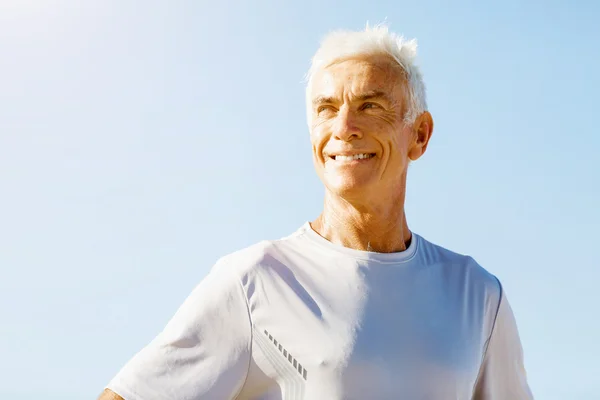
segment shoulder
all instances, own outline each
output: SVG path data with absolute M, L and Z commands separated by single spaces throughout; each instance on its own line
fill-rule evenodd
M 477 262 L 472 256 L 458 253 L 431 242 L 420 236 L 419 237 L 419 254 L 423 263 L 436 268 L 446 275 L 447 279 L 458 279 L 462 280 L 472 287 L 483 289 L 494 297 L 499 298 L 502 292 L 502 287 L 499 279 L 493 274 Z
M 221 257 L 213 267 L 213 271 L 218 271 L 232 274 L 240 279 L 250 276 L 255 275 L 258 271 L 278 263 L 278 261 L 286 258 L 286 254 L 300 246 L 299 240 L 304 230 L 300 229 L 292 234 L 283 238 L 274 240 L 264 240 Z

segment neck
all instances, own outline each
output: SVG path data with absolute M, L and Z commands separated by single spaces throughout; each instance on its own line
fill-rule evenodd
M 331 242 L 353 249 L 386 253 L 405 251 L 411 239 L 411 233 L 406 222 L 404 207 L 404 192 L 394 198 L 380 199 L 379 205 L 372 200 L 364 203 L 352 202 L 328 192 L 325 197 L 324 208 L 322 213 L 316 220 L 311 223 L 311 227 L 320 235 Z

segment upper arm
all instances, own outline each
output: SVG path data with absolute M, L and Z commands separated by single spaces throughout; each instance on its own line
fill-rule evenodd
M 478 380 L 475 388 L 474 395 L 474 400 L 501 400 L 505 399 L 524 400 L 534 399 L 527 383 L 526 372 L 524 366 L 522 346 L 513 312 L 503 292 L 502 293 L 496 319 Z
M 251 338 L 251 325 L 245 292 L 238 278 L 231 273 L 226 265 L 217 265 L 193 291 L 159 335 L 128 362 L 107 387 L 127 400 L 145 400 L 174 398 L 214 399 L 230 399 L 235 397 L 245 381 L 250 360 Z

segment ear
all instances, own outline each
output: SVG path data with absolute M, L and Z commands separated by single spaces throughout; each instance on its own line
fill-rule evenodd
M 415 121 L 412 127 L 413 139 L 408 155 L 410 160 L 414 161 L 420 158 L 425 153 L 430 139 L 432 135 L 434 123 L 431 115 L 428 111 L 424 111 Z

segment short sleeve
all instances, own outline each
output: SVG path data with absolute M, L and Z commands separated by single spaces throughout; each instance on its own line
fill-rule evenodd
M 496 319 L 475 390 L 474 400 L 531 400 L 533 397 L 527 382 L 526 372 L 524 366 L 522 346 L 513 312 L 505 295 L 502 290 Z
M 127 400 L 167 400 L 234 399 L 242 386 L 247 374 L 250 358 L 251 334 L 251 325 L 245 293 L 238 278 L 229 270 L 228 266 L 218 263 L 193 291 L 159 335 L 128 362 L 106 387 Z

